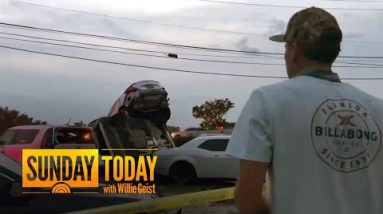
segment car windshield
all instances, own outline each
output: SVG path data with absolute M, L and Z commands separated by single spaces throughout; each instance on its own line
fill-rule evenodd
M 204 131 L 204 129 L 202 128 L 189 128 L 185 129 L 185 131 Z
M 7 130 L 1 135 L 0 140 L 0 145 L 5 145 L 24 144 L 28 144 L 32 143 L 38 132 L 38 130 Z
M 54 132 L 55 145 L 56 144 L 93 144 L 94 142 L 91 132 L 89 129 L 81 128 L 56 128 Z

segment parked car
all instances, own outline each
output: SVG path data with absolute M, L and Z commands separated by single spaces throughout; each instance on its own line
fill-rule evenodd
M 229 156 L 225 152 L 230 136 L 228 135 L 217 135 L 215 136 L 204 136 L 198 137 L 188 142 L 177 148 L 157 151 L 154 155 L 158 156 L 157 164 L 155 170 L 156 174 L 168 176 L 172 180 L 176 182 L 183 183 L 190 182 L 197 178 L 225 178 L 236 179 L 239 165 L 238 160 Z
M 206 131 L 203 128 L 193 127 L 189 128 L 188 128 L 182 131 L 177 132 L 173 133 L 172 132 L 172 137 L 175 138 L 193 138 L 197 137 L 204 131 Z
M 182 131 L 177 132 L 173 132 L 171 135 L 176 146 L 178 146 L 178 147 L 191 140 L 195 138 L 200 136 L 217 135 L 231 135 L 232 129 L 219 129 L 207 130 L 202 128 L 194 127 L 190 127 L 192 128 L 188 128 Z
M 88 127 L 54 126 L 50 125 L 28 125 L 24 126 L 18 126 L 7 129 L 0 137 L 0 153 L 4 153 L 6 155 L 19 162 L 22 160 L 22 149 L 37 149 L 70 148 L 76 149 L 77 148 L 96 148 L 96 145 L 93 139 L 92 133 L 92 129 Z

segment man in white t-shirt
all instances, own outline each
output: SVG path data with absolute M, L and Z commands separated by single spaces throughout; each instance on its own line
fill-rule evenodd
M 241 213 L 310 214 L 383 214 L 383 156 L 382 151 L 383 105 L 382 101 L 346 83 L 341 82 L 337 74 L 331 71 L 331 65 L 339 54 L 342 34 L 335 18 L 329 13 L 319 8 L 311 7 L 298 12 L 290 20 L 285 34 L 270 37 L 271 40 L 285 42 L 285 60 L 288 75 L 290 79 L 273 85 L 259 88 L 253 92 L 244 107 L 232 135 L 227 151 L 229 155 L 241 159 L 239 176 L 237 180 L 235 195 L 236 204 Z M 266 203 L 262 195 L 262 191 L 267 171 L 271 179 L 271 204 Z

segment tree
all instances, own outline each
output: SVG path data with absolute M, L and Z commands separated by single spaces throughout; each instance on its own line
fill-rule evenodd
M 181 131 L 180 130 L 180 127 L 176 126 L 173 126 L 167 125 L 167 127 L 170 133 L 177 132 Z
M 33 118 L 28 116 L 28 115 L 21 113 L 16 110 L 10 109 L 8 107 L 2 108 L 4 107 L 0 107 L 0 134 L 1 134 L 7 129 L 14 126 L 23 125 L 41 124 L 43 125 L 47 123 L 44 121 L 36 120 Z
M 80 127 L 87 126 L 87 124 L 86 124 L 81 120 L 77 122 L 74 122 L 73 126 Z
M 227 98 L 223 99 L 216 99 L 212 101 L 207 101 L 203 104 L 199 106 L 194 106 L 192 110 L 193 117 L 197 118 L 201 118 L 203 120 L 200 124 L 201 127 L 207 129 L 214 129 L 220 126 L 224 126 L 226 125 L 226 121 L 225 116 L 228 110 L 234 107 L 234 103 L 233 103 Z

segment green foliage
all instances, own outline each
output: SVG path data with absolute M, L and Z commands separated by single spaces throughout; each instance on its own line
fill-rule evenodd
M 193 117 L 202 119 L 203 120 L 200 126 L 205 129 L 214 129 L 218 126 L 221 125 L 225 126 L 226 125 L 226 121 L 225 116 L 228 110 L 234 107 L 234 103 L 233 103 L 227 98 L 223 99 L 216 99 L 212 101 L 207 101 L 203 104 L 199 106 L 194 106 L 192 110 Z
M 22 114 L 16 110 L 10 109 L 8 107 L 2 108 L 4 107 L 0 107 L 0 134 L 1 134 L 7 129 L 14 126 L 23 125 L 41 124 L 43 125 L 47 123 L 44 121 L 36 120 L 33 118 L 25 114 Z

